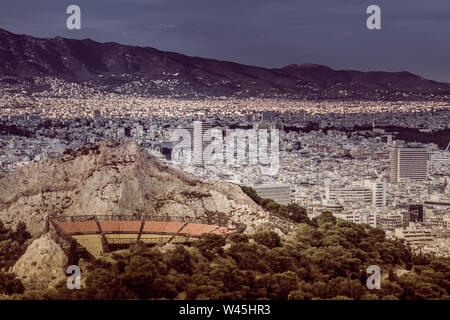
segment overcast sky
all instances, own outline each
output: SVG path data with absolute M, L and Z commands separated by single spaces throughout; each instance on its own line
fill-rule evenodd
M 22 33 L 40 37 L 60 36 L 79 39 L 88 38 L 102 42 L 113 41 L 125 44 L 154 47 L 161 50 L 173 51 L 189 55 L 212 58 L 268 67 L 280 67 L 290 64 L 314 63 L 326 65 L 336 69 L 345 69 L 395 71 L 409 71 L 434 80 L 450 82 L 450 0 L 219 0 L 11 0 L 0 0 L 0 27 L 15 33 Z M 82 30 L 67 30 L 66 25 L 66 9 L 71 3 L 81 6 Z M 366 9 L 371 3 L 381 6 L 381 30 L 367 30 L 366 25 Z

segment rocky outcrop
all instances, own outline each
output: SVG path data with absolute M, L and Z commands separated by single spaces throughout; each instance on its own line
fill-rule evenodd
M 68 261 L 66 256 L 60 246 L 52 240 L 48 234 L 46 234 L 31 243 L 24 254 L 16 263 L 13 267 L 12 270 L 22 282 L 27 290 L 41 290 L 53 287 L 62 280 L 66 279 L 64 269 Z
M 33 236 L 37 237 L 47 232 L 46 221 L 49 216 L 104 215 L 174 215 L 196 217 L 219 215 L 247 225 L 246 232 L 252 232 L 267 226 L 277 227 L 284 232 L 290 231 L 293 226 L 289 222 L 272 216 L 256 204 L 242 192 L 239 186 L 222 182 L 203 182 L 178 170 L 169 167 L 139 148 L 134 141 L 124 143 L 108 142 L 87 146 L 58 158 L 49 159 L 28 165 L 6 175 L 0 179 L 0 219 L 10 226 L 24 220 Z

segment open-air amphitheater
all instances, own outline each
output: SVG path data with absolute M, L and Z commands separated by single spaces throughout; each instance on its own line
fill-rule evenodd
M 188 244 L 205 233 L 217 234 L 225 237 L 233 233 L 238 233 L 245 230 L 245 225 L 237 223 L 226 218 L 218 217 L 210 217 L 198 218 L 174 216 L 143 216 L 139 217 L 128 215 L 84 215 L 80 216 L 66 216 L 49 218 L 59 235 L 68 240 L 76 240 L 78 249 L 92 257 L 97 258 L 104 253 L 126 248 L 140 241 L 148 245 L 163 245 L 167 243 L 175 243 Z

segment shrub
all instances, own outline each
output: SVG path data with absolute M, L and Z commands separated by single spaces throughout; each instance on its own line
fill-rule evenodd
M 11 273 L 6 273 L 0 272 L 0 294 L 5 294 L 9 295 L 17 293 L 19 293 L 19 294 L 24 292 L 24 287 L 22 283 L 19 279 L 17 279 L 15 274 Z
M 275 232 L 271 230 L 265 230 L 257 233 L 253 235 L 253 239 L 258 243 L 267 247 L 271 249 L 277 247 L 281 246 L 281 239 L 279 235 Z

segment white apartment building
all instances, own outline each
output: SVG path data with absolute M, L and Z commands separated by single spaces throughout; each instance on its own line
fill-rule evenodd
M 425 228 L 421 228 L 409 227 L 404 229 L 402 228 L 396 228 L 394 233 L 397 238 L 406 240 L 409 244 L 414 245 L 419 245 L 428 243 L 433 241 L 433 237 L 432 234 L 431 229 Z
M 325 194 L 325 198 L 327 202 L 332 201 L 343 203 L 344 202 L 352 202 L 356 203 L 360 202 L 365 203 L 371 203 L 372 199 L 372 194 L 371 190 L 366 187 L 362 186 L 348 186 L 343 188 L 326 186 Z
M 431 154 L 430 153 L 430 157 L 431 161 L 441 163 L 446 165 L 450 165 L 450 152 L 435 152 Z
M 326 186 L 325 193 L 325 199 L 327 203 L 331 201 L 342 203 L 348 202 L 353 203 L 364 203 L 369 204 L 376 208 L 382 208 L 386 207 L 387 201 L 387 186 L 386 182 L 376 181 L 375 182 L 369 181 L 365 181 L 364 184 L 360 185 L 347 186 L 343 188 Z
M 360 224 L 365 222 L 361 221 L 363 220 L 363 216 L 361 214 L 357 213 L 334 213 L 333 215 L 338 218 L 340 218 L 346 221 L 355 223 Z

